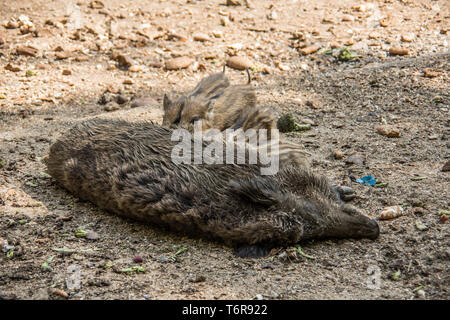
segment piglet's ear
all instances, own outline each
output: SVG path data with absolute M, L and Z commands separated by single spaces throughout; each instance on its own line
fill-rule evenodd
M 164 94 L 163 102 L 163 106 L 165 110 L 169 109 L 172 103 L 172 102 L 167 95 L 168 94 Z
M 273 179 L 269 177 L 254 177 L 252 178 L 236 180 L 231 180 L 228 185 L 228 190 L 237 195 L 250 202 L 268 207 L 278 203 L 282 201 L 283 196 L 279 190 L 279 186 L 277 182 Z

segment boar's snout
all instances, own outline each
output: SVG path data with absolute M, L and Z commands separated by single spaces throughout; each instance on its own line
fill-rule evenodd
M 367 235 L 368 238 L 374 240 L 378 238 L 379 234 L 379 227 L 378 223 L 375 220 L 371 219 L 373 220 L 369 220 L 368 225 L 369 231 Z

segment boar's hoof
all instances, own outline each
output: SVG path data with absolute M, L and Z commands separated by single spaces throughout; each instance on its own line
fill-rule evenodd
M 266 256 L 269 254 L 269 250 L 260 246 L 256 245 L 252 245 L 248 246 L 242 246 L 235 249 L 234 254 L 239 257 L 244 258 L 258 258 Z
M 343 186 L 335 186 L 335 188 L 338 194 L 340 199 L 345 202 L 348 202 L 352 200 L 356 197 L 356 193 L 355 192 L 351 187 Z

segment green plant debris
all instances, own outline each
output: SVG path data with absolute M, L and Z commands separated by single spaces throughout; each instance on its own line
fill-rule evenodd
M 41 269 L 44 271 L 52 271 L 52 268 L 48 265 L 54 261 L 52 260 L 56 257 L 55 256 L 51 256 L 51 257 L 46 260 L 46 261 L 41 264 Z
M 187 247 L 183 247 L 178 250 L 177 251 L 175 254 L 175 256 L 179 255 L 188 250 L 188 249 Z
M 338 60 L 343 61 L 349 61 L 353 59 L 361 57 L 361 55 L 359 55 L 352 53 L 349 49 L 349 47 L 344 47 L 339 50 L 338 59 Z
M 411 180 L 414 181 L 420 181 L 428 178 L 425 176 L 419 176 L 417 177 L 412 177 Z
M 112 261 L 106 261 L 103 266 L 104 269 L 110 269 L 113 265 Z
M 398 271 L 397 271 L 391 275 L 392 280 L 396 281 L 400 280 L 401 272 L 399 269 Z
M 446 210 L 442 210 L 437 214 L 441 215 L 445 215 L 450 216 L 450 211 Z
M 36 75 L 36 72 L 35 72 L 31 70 L 27 70 L 25 74 L 26 77 L 30 77 Z
M 132 273 L 137 273 L 141 272 L 141 273 L 145 272 L 145 268 L 140 266 L 132 266 L 134 267 L 127 268 L 120 270 L 120 272 L 125 273 L 131 274 Z
M 7 252 L 6 257 L 10 259 L 13 258 L 14 254 L 14 250 L 11 250 Z
M 7 98 L 5 94 L 1 93 L 0 94 L 0 99 L 6 99 Z
M 300 124 L 296 123 L 292 114 L 285 114 L 278 119 L 277 124 L 277 128 L 282 132 L 302 131 L 306 131 L 311 129 L 311 124 Z
M 51 177 L 48 173 L 41 171 L 39 173 L 39 177 L 44 178 L 51 178 Z
M 88 232 L 82 229 L 80 229 L 75 232 L 75 236 L 80 238 L 82 237 L 86 237 L 88 233 L 86 233 Z
M 413 289 L 413 292 L 415 292 L 424 288 L 424 286 L 422 285 L 419 286 Z
M 421 231 L 423 231 L 427 229 L 428 229 L 426 225 L 425 225 L 419 220 L 417 220 L 415 224 L 416 228 Z
M 99 248 L 87 249 L 83 250 L 79 250 L 64 248 L 52 248 L 52 250 L 59 253 L 70 254 L 78 252 L 81 253 L 90 253 L 93 251 L 97 251 L 101 250 Z
M 24 184 L 31 187 L 38 187 L 38 185 L 31 181 L 29 181 Z
M 26 224 L 28 222 L 24 219 L 20 219 L 22 220 L 18 220 L 18 223 L 22 225 Z
M 296 246 L 297 253 L 309 259 L 316 259 L 315 257 L 307 254 L 303 252 L 302 248 L 300 246 Z
M 378 182 L 380 183 L 376 183 L 375 187 L 380 188 L 384 188 L 388 186 L 388 183 L 386 182 Z

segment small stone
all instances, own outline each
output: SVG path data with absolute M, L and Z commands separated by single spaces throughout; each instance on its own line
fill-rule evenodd
M 353 22 L 355 19 L 355 17 L 351 15 L 345 15 L 342 17 L 342 21 L 347 22 Z
M 129 69 L 130 72 L 139 72 L 143 70 L 143 67 L 139 65 L 132 65 Z
M 94 231 L 90 230 L 87 230 L 86 229 L 87 233 L 85 238 L 91 240 L 97 240 L 101 237 Z
M 396 47 L 392 47 L 387 51 L 392 55 L 409 55 L 409 50 L 404 48 Z
M 98 0 L 94 0 L 96 1 L 92 1 L 89 3 L 89 7 L 93 9 L 102 9 L 104 8 L 104 4 L 100 1 Z
M 68 69 L 64 69 L 62 72 L 63 75 L 71 75 L 72 73 L 72 71 Z
M 206 277 L 202 275 L 196 275 L 192 280 L 191 278 L 191 282 L 196 283 L 198 283 L 206 281 Z
M 263 295 L 259 294 L 258 293 L 255 297 L 256 300 L 263 300 Z
M 426 294 L 424 290 L 421 289 L 416 292 L 416 296 L 419 298 L 425 298 L 426 296 Z
M 18 66 L 14 65 L 11 65 L 9 62 L 4 68 L 7 70 L 14 72 L 18 72 L 23 70 Z
M 35 57 L 37 55 L 38 51 L 39 50 L 31 46 L 20 46 L 16 48 L 16 50 L 17 54 L 22 55 Z
M 252 67 L 253 65 L 254 64 L 247 59 L 248 58 L 237 56 L 236 56 L 229 58 L 226 63 L 228 67 L 239 70 L 244 70 Z
M 129 56 L 125 56 L 125 55 L 120 54 L 116 56 L 115 57 L 114 61 L 115 59 L 117 61 L 120 68 L 127 69 L 134 65 L 135 65 L 135 61 L 131 58 Z
M 211 41 L 211 40 L 208 35 L 200 33 L 197 33 L 193 35 L 193 39 L 196 41 L 204 42 L 207 41 Z
M 121 94 L 117 96 L 116 100 L 118 104 L 123 104 L 129 101 L 129 99 L 126 95 L 122 94 Z
M 151 62 L 147 65 L 150 67 L 155 68 L 159 68 L 163 67 L 163 63 L 159 61 L 156 60 Z
M 143 261 L 143 257 L 139 255 L 133 257 L 133 262 L 136 263 L 142 263 Z
M 445 214 L 441 214 L 440 217 L 440 222 L 444 224 L 445 222 L 446 224 L 449 219 L 449 216 L 448 216 Z
M 144 98 L 139 98 L 133 99 L 133 101 L 131 103 L 131 108 L 141 107 L 146 106 L 158 104 L 158 102 L 154 99 L 150 97 L 142 97 Z
M 304 55 L 308 55 L 314 53 L 320 49 L 319 46 L 315 45 L 311 45 L 313 46 L 309 46 L 305 48 L 299 50 L 300 53 Z
M 64 290 L 57 288 L 53 288 L 51 292 L 53 294 L 60 296 L 67 299 L 68 295 Z
M 389 17 L 387 17 L 380 19 L 380 21 L 379 22 L 382 27 L 388 27 L 389 25 Z
M 222 38 L 223 36 L 223 31 L 219 30 L 213 30 L 212 33 L 214 37 L 218 38 Z
M 437 77 L 441 75 L 443 71 L 438 69 L 426 68 L 422 70 L 425 77 L 432 78 Z
M 333 150 L 333 157 L 336 159 L 342 159 L 344 157 L 344 153 L 342 151 L 338 150 Z
M 404 42 L 413 42 L 415 38 L 415 35 L 412 33 L 405 33 L 407 34 L 402 34 L 401 37 L 401 41 Z
M 392 206 L 390 207 L 386 207 L 380 214 L 379 219 L 382 220 L 388 220 L 396 218 L 402 215 L 404 211 L 404 209 L 400 206 Z
M 110 112 L 115 111 L 120 109 L 119 105 L 118 104 L 113 102 L 114 103 L 111 103 L 105 106 L 104 109 L 105 111 Z
M 11 20 L 9 21 L 3 26 L 7 29 L 15 29 L 19 27 L 19 23 L 18 22 L 14 20 Z
M 133 80 L 128 78 L 127 80 L 126 78 L 123 82 L 123 84 L 129 85 L 133 85 L 134 83 L 134 81 Z
M 363 166 L 366 161 L 365 156 L 361 154 L 357 153 L 355 153 L 351 155 L 344 161 L 348 164 L 353 164 Z
M 226 3 L 227 6 L 238 6 L 242 5 L 240 0 L 227 0 Z
M 69 58 L 71 55 L 71 53 L 67 51 L 60 51 L 55 54 L 56 59 L 61 60 L 63 60 Z
M 391 125 L 382 125 L 377 127 L 377 133 L 389 137 L 400 137 L 400 133 L 399 129 Z
M 290 67 L 286 64 L 280 63 L 276 63 L 276 65 L 278 68 L 279 69 L 282 71 L 289 71 L 290 69 Z
M 77 62 L 84 62 L 89 60 L 89 57 L 87 56 L 78 56 L 73 59 Z
M 177 70 L 187 68 L 192 64 L 194 63 L 194 59 L 187 57 L 183 56 L 185 57 L 179 57 L 171 60 L 167 62 L 165 66 L 166 70 Z
M 444 165 L 441 170 L 443 172 L 449 172 L 450 170 L 450 160 L 448 160 Z

